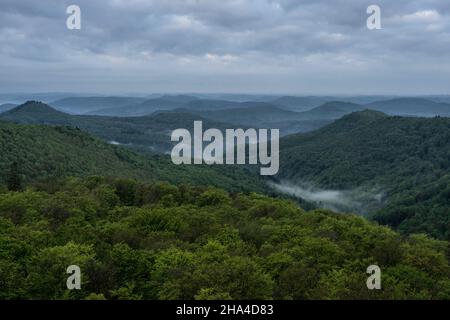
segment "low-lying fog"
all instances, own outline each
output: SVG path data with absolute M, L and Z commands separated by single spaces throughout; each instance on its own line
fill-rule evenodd
M 367 214 L 368 212 L 381 205 L 384 197 L 384 195 L 379 188 L 373 188 L 370 190 L 364 190 L 360 188 L 349 190 L 330 190 L 318 188 L 308 183 L 302 183 L 296 184 L 286 181 L 282 181 L 279 183 L 270 182 L 269 185 L 278 192 L 306 200 L 315 204 L 319 207 L 328 209 L 339 212 L 349 212 L 363 214 Z

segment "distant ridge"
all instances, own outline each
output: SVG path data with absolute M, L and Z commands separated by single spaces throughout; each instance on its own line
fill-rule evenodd
M 6 103 L 5 104 L 1 104 L 0 107 L 0 113 L 2 113 L 12 109 L 16 107 L 17 105 L 18 104 Z
M 49 104 L 62 111 L 72 114 L 83 114 L 95 111 L 101 109 L 117 107 L 123 107 L 128 105 L 135 104 L 145 101 L 145 98 L 133 97 L 117 97 L 113 96 L 107 97 L 98 97 L 70 97 L 57 100 L 49 103 Z
M 300 112 L 307 111 L 311 109 L 319 106 L 334 98 L 328 97 L 323 97 L 307 96 L 305 97 L 287 96 L 276 98 L 276 99 L 272 101 L 273 104 L 286 107 L 292 110 Z
M 48 105 L 38 101 L 27 101 L 27 102 L 1 114 L 0 117 L 4 120 L 12 121 L 18 123 L 29 123 L 52 124 L 67 125 L 70 119 L 70 115 L 64 113 L 57 110 L 53 108 Z
M 322 105 L 312 109 L 308 111 L 302 112 L 300 113 L 300 117 L 305 120 L 311 120 L 324 119 L 333 120 L 341 118 L 345 115 L 353 112 L 360 111 L 367 109 L 367 107 L 352 103 L 346 102 L 334 101 L 330 101 L 332 102 L 327 102 Z
M 374 103 L 367 104 L 367 107 L 373 109 L 389 114 L 394 115 L 426 116 L 427 117 L 439 115 L 444 116 L 450 116 L 450 104 L 446 103 L 440 103 L 432 101 L 427 99 L 421 98 L 397 98 L 393 99 L 373 102 Z
M 29 101 L 24 104 L 19 106 L 0 115 L 1 120 L 24 124 L 63 125 L 82 129 L 107 141 L 114 141 L 118 143 L 149 152 L 166 152 L 170 150 L 172 145 L 170 138 L 170 131 L 180 128 L 192 129 L 194 120 L 204 120 L 204 127 L 218 128 L 220 129 L 230 127 L 230 125 L 219 121 L 209 120 L 197 115 L 189 113 L 174 113 L 166 112 L 153 115 L 138 117 L 119 117 L 84 115 L 72 115 L 61 112 L 41 102 L 33 101 Z

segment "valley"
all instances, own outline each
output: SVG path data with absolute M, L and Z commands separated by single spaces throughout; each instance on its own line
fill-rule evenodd
M 197 109 L 176 108 L 139 116 L 108 116 L 68 114 L 41 102 L 29 101 L 0 114 L 0 276 L 4 289 L 0 294 L 2 299 L 291 299 L 448 299 L 448 241 L 450 230 L 450 152 L 450 118 L 431 114 L 444 112 L 441 105 L 426 117 L 390 115 L 355 103 L 331 101 L 309 110 L 299 112 L 265 103 L 233 103 L 234 108 L 206 110 L 204 104 Z M 261 177 L 253 165 L 175 165 L 166 153 L 171 147 L 170 134 L 173 129 L 185 127 L 192 131 L 199 118 L 208 129 L 287 124 L 280 142 L 279 173 L 273 177 Z M 88 284 L 68 294 L 58 288 L 65 266 L 74 262 L 81 266 Z M 383 290 L 368 291 L 365 286 L 365 269 L 374 262 L 383 269 Z M 312 125 L 308 131 L 296 126 L 307 121 Z M 112 283 L 98 276 L 106 273 Z M 236 281 L 246 283 L 246 287 L 236 286 Z
M 215 128 L 223 130 L 237 126 L 244 128 L 255 127 L 280 126 L 283 137 L 280 142 L 280 170 L 274 180 L 264 182 L 258 175 L 254 166 L 244 166 L 245 175 L 251 182 L 246 189 L 287 196 L 302 202 L 343 212 L 356 212 L 406 233 L 423 232 L 439 238 L 446 238 L 449 232 L 450 216 L 448 203 L 450 126 L 447 117 L 430 117 L 435 114 L 445 115 L 447 104 L 424 99 L 399 98 L 368 104 L 388 112 L 366 110 L 367 106 L 349 102 L 330 101 L 306 111 L 298 112 L 275 106 L 268 102 L 246 102 L 215 100 L 205 100 L 188 95 L 155 97 L 152 101 L 164 101 L 174 109 L 156 111 L 149 115 L 128 117 L 122 116 L 75 115 L 59 111 L 43 103 L 31 101 L 0 114 L 0 120 L 24 124 L 36 124 L 77 128 L 90 133 L 110 144 L 125 147 L 148 157 L 166 159 L 164 166 L 171 166 L 169 157 L 163 155 L 170 152 L 175 143 L 169 140 L 172 130 L 186 128 L 193 133 L 194 121 L 202 121 L 205 128 Z M 228 173 L 228 166 L 214 166 L 202 165 L 210 171 L 206 176 Z M 215 185 L 225 186 L 228 190 L 246 185 L 229 181 Z M 176 167 L 181 176 L 197 170 L 189 166 Z M 92 98 L 62 99 L 70 104 L 86 99 L 92 103 Z M 130 98 L 115 99 L 107 103 L 128 103 Z M 414 114 L 414 117 L 390 116 L 397 113 Z M 404 105 L 409 102 L 414 106 L 407 113 Z M 312 101 L 322 104 L 323 100 L 307 99 L 310 108 Z M 288 101 L 292 102 L 292 98 L 279 98 L 275 101 Z M 191 180 L 194 184 L 199 180 L 197 176 Z M 166 182 L 176 180 L 165 176 Z M 427 114 L 429 118 L 418 117 Z M 367 102 L 376 98 L 368 97 Z
M 388 306 L 415 313 L 415 308 L 395 300 L 450 300 L 450 41 L 450 1 L 436 0 L 381 1 L 375 4 L 358 1 L 293 0 L 217 1 L 108 0 L 98 1 L 0 0 L 0 302 L 14 314 L 43 306 L 47 317 L 52 304 L 77 304 L 70 312 L 84 315 L 83 304 L 92 305 L 104 316 L 103 308 L 129 318 L 134 312 L 164 318 L 227 318 L 288 319 L 293 314 L 329 312 L 346 317 L 352 313 L 352 301 L 378 300 L 364 304 L 365 311 L 386 316 Z

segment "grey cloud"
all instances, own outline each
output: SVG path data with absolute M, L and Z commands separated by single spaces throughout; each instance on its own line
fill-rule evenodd
M 221 78 L 224 90 L 245 90 L 245 86 L 237 88 L 232 83 L 256 81 L 261 84 L 248 83 L 248 90 L 265 90 L 269 78 L 278 79 L 274 92 L 297 90 L 291 81 L 297 82 L 300 93 L 308 88 L 315 91 L 323 84 L 322 93 L 341 91 L 343 82 L 348 85 L 347 93 L 360 93 L 374 87 L 371 92 L 394 90 L 404 91 L 410 81 L 412 89 L 420 85 L 413 80 L 397 76 L 409 66 L 409 77 L 423 76 L 423 90 L 435 93 L 445 90 L 440 80 L 448 80 L 450 40 L 450 3 L 437 0 L 376 0 L 382 9 L 383 30 L 369 31 L 365 26 L 367 16 L 365 10 L 372 0 L 353 1 L 347 0 L 229 0 L 130 0 L 68 1 L 40 0 L 3 0 L 0 4 L 0 66 L 5 74 L 13 75 L 5 85 L 12 88 L 24 81 L 18 75 L 36 71 L 35 77 L 48 75 L 48 70 L 54 70 L 53 77 L 63 77 L 62 70 L 82 79 L 84 74 L 93 74 L 95 70 L 109 74 L 112 82 L 120 83 L 120 77 L 133 78 L 126 86 L 141 81 L 153 84 L 159 80 L 168 84 L 172 79 L 181 89 L 180 74 L 201 86 L 203 79 L 214 76 L 218 86 Z M 74 3 L 80 5 L 82 12 L 82 31 L 70 31 L 65 28 L 65 7 Z M 437 19 L 421 19 L 420 12 L 435 11 Z M 386 72 L 384 80 L 376 84 L 371 73 Z M 136 70 L 147 72 L 147 76 L 136 75 Z M 209 90 L 208 82 L 197 91 Z M 95 82 L 94 86 L 104 88 L 104 84 Z M 436 64 L 441 66 L 436 75 Z M 233 80 L 233 74 L 242 78 Z M 335 86 L 331 83 L 330 78 L 335 79 Z M 61 87 L 65 82 L 56 81 Z M 219 59 L 207 59 L 215 55 Z M 368 84 L 360 85 L 363 79 Z M 220 59 L 226 56 L 234 59 Z M 56 79 L 46 79 L 50 83 Z

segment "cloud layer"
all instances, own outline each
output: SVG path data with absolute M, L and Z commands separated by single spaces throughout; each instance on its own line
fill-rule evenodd
M 367 30 L 366 25 L 366 9 L 373 1 L 327 0 L 100 0 L 57 1 L 50 0 L 1 0 L 0 7 L 0 91 L 26 91 L 183 92 L 258 92 L 310 94 L 345 93 L 351 94 L 368 93 L 410 94 L 415 93 L 447 93 L 450 75 L 450 2 L 438 0 L 380 0 L 376 2 L 382 9 L 382 30 Z M 82 30 L 66 29 L 66 7 L 71 4 L 80 5 L 82 13 Z

